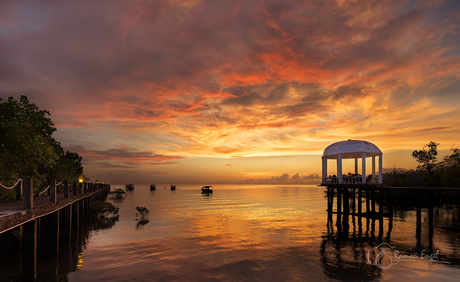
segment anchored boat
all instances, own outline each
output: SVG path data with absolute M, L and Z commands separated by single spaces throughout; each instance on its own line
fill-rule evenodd
M 171 185 L 171 190 L 175 190 L 176 189 L 176 185 Z
M 126 190 L 134 190 L 134 184 L 126 184 L 125 188 L 126 186 Z
M 203 186 L 201 189 L 202 194 L 208 194 L 213 193 L 212 186 Z
M 150 191 L 155 191 L 156 187 L 156 185 L 150 185 Z

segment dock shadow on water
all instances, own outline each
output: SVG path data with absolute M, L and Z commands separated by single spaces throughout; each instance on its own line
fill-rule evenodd
M 391 207 L 379 198 L 383 195 L 375 192 L 368 205 L 365 191 L 341 191 L 347 198 L 340 203 L 340 213 L 337 209 L 337 193 L 314 186 L 259 186 L 218 188 L 212 196 L 204 195 L 193 186 L 185 186 L 173 193 L 168 189 L 159 189 L 154 193 L 140 185 L 121 200 L 109 196 L 107 200 L 120 208 L 120 217 L 98 219 L 85 214 L 78 221 L 79 226 L 69 234 L 62 228 L 58 231 L 50 227 L 57 217 L 64 224 L 63 213 L 40 219 L 37 225 L 37 281 L 241 281 L 426 281 L 454 281 L 460 274 L 460 214 L 458 193 L 420 194 L 417 199 L 411 191 L 391 192 Z M 21 227 L 0 235 L 0 281 L 22 281 L 24 268 L 21 250 Z M 142 207 L 150 210 L 149 218 L 135 215 L 135 210 Z M 58 245 L 50 237 L 50 232 L 60 232 Z M 358 201 L 362 202 L 361 213 L 358 213 Z

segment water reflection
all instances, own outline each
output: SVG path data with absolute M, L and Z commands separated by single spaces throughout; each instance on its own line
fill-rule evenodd
M 136 229 L 143 229 L 145 225 L 149 223 L 149 220 L 145 219 L 142 219 L 138 221 L 136 225 Z
M 96 218 L 92 217 L 88 214 L 82 213 L 82 217 L 78 218 L 78 222 L 78 228 L 67 229 L 65 225 L 70 220 L 61 212 L 54 213 L 37 219 L 37 242 L 36 261 L 31 263 L 35 264 L 35 270 L 37 274 L 35 281 L 67 281 L 67 275 L 69 273 L 81 270 L 83 266 L 82 252 L 86 249 L 92 233 L 112 228 L 119 219 L 118 217 L 112 218 Z M 23 264 L 21 242 L 22 227 L 18 227 L 10 231 L 0 234 L 0 281 L 28 281 L 29 277 L 21 276 L 24 267 L 30 267 Z M 53 230 L 59 233 L 57 246 L 51 235 Z M 52 227 L 55 223 L 56 217 L 59 217 L 60 227 Z M 25 275 L 29 276 L 31 274 L 27 273 Z M 73 226 L 77 225 L 75 221 Z
M 457 229 L 460 212 L 458 205 L 442 203 L 433 205 L 433 225 L 429 224 L 429 205 L 421 208 L 422 222 L 417 230 L 417 211 L 415 207 L 394 204 L 394 217 L 376 218 L 354 216 L 350 213 L 330 214 L 326 211 L 327 204 L 322 187 L 290 187 L 284 186 L 260 188 L 256 187 L 229 189 L 218 188 L 211 196 L 201 194 L 200 187 L 182 188 L 173 193 L 168 189 L 157 189 L 155 193 L 150 192 L 149 187 L 138 185 L 123 201 L 109 198 L 120 210 L 119 221 L 97 223 L 83 222 L 79 230 L 71 235 L 71 240 L 61 240 L 58 256 L 45 255 L 40 251 L 39 281 L 57 280 L 62 281 L 130 281 L 299 281 L 391 281 L 403 277 L 409 280 L 424 280 L 431 275 L 439 280 L 447 280 L 460 274 L 460 234 Z M 405 253 L 419 252 L 420 249 L 440 251 L 439 261 L 401 264 L 383 270 L 367 262 L 367 251 L 381 243 L 387 243 Z M 21 266 L 11 267 L 10 276 L 4 276 L 6 271 L 0 263 L 0 281 L 21 281 L 13 275 Z M 135 206 L 144 206 L 150 210 L 149 219 L 135 221 Z M 2 260 L 15 260 L 1 255 Z
M 380 280 L 383 276 L 385 271 L 398 271 L 382 269 L 372 264 L 377 253 L 372 250 L 380 246 L 392 247 L 387 258 L 387 267 L 402 267 L 401 265 L 394 266 L 394 263 L 403 261 L 401 254 L 415 255 L 419 259 L 417 267 L 433 267 L 429 261 L 419 261 L 425 257 L 436 254 L 434 264 L 438 266 L 443 265 L 456 268 L 460 268 L 459 254 L 460 238 L 458 230 L 460 210 L 457 199 L 458 195 L 449 193 L 435 197 L 431 194 L 411 198 L 406 191 L 392 194 L 395 199 L 392 206 L 394 213 L 385 217 L 377 217 L 372 214 L 349 212 L 348 207 L 341 212 L 332 212 L 329 199 L 328 201 L 329 209 L 325 231 L 322 236 L 322 240 L 320 250 L 322 266 L 325 274 L 332 279 L 355 281 L 369 281 Z M 356 199 L 349 199 L 350 203 Z M 372 256 L 368 259 L 368 252 Z M 403 269 L 409 273 L 412 271 Z

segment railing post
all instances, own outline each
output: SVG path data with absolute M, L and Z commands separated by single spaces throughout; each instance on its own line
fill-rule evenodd
M 21 200 L 21 195 L 23 187 L 23 182 L 22 180 L 19 186 L 18 184 L 15 188 L 16 192 L 16 200 Z
M 50 195 L 50 202 L 56 203 L 57 201 L 56 184 L 56 180 L 54 179 L 50 181 L 50 189 L 49 187 Z
M 74 196 L 78 195 L 77 194 L 77 182 L 75 181 L 73 181 L 72 190 Z
M 70 181 L 66 180 L 64 182 L 64 198 L 69 198 L 69 182 Z
M 33 179 L 31 178 L 23 178 L 23 185 L 22 183 L 23 189 L 23 201 L 24 209 L 29 210 L 33 208 Z

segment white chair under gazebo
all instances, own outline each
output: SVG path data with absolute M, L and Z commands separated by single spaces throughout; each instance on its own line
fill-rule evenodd
M 328 146 L 324 151 L 322 158 L 322 185 L 333 184 L 366 184 L 366 182 L 374 184 L 382 184 L 382 160 L 383 154 L 379 148 L 372 143 L 366 141 L 354 140 L 349 139 L 349 140 L 335 143 Z M 355 175 L 344 176 L 342 172 L 342 159 L 354 159 L 355 169 Z M 328 159 L 335 159 L 337 162 L 337 167 L 336 176 L 328 176 Z M 372 177 L 366 177 L 366 158 L 372 158 Z M 378 176 L 376 176 L 375 164 L 376 160 L 377 155 L 379 159 Z M 362 166 L 361 171 L 361 175 L 358 174 L 358 159 L 361 159 Z

